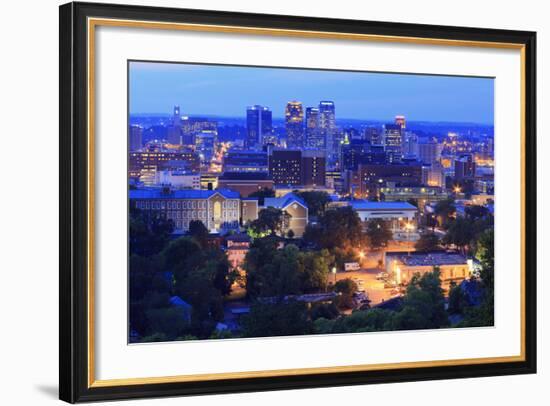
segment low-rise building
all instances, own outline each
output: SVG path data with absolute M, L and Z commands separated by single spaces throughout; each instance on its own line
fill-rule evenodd
M 395 233 L 410 233 L 415 231 L 417 226 L 417 216 L 418 208 L 411 204 L 406 202 L 374 202 L 362 200 L 355 200 L 348 203 L 358 215 L 362 222 L 366 222 L 377 219 L 390 223 L 390 229 Z
M 422 275 L 428 272 L 433 272 L 435 267 L 439 269 L 442 287 L 445 291 L 449 289 L 451 282 L 460 283 L 464 280 L 471 277 L 473 270 L 473 261 L 466 258 L 466 256 L 454 251 L 411 251 L 407 252 L 386 252 L 384 255 L 384 260 L 387 273 L 394 279 L 397 284 L 407 285 L 415 275 Z
M 233 234 L 226 237 L 227 249 L 227 256 L 232 268 L 236 269 L 241 270 L 243 264 L 250 247 L 250 237 L 245 234 Z
M 153 211 L 159 213 L 162 217 L 174 220 L 175 233 L 184 233 L 188 231 L 190 222 L 194 220 L 201 220 L 211 232 L 222 232 L 239 228 L 241 216 L 241 198 L 237 192 L 225 189 L 211 190 L 174 190 L 157 188 L 159 189 L 137 189 L 129 190 L 129 197 L 131 207 L 141 210 Z
M 173 188 L 190 189 L 195 189 L 197 190 L 201 188 L 201 178 L 200 174 L 196 173 L 191 173 L 184 171 L 165 170 L 163 171 L 156 171 L 155 185 L 169 186 Z
M 293 232 L 295 237 L 299 238 L 303 236 L 306 227 L 308 223 L 308 208 L 305 202 L 298 196 L 292 193 L 289 193 L 283 196 L 271 198 L 265 198 L 264 208 L 270 207 L 277 208 L 287 212 L 290 216 L 290 220 L 284 225 L 283 231 L 286 235 L 291 229 Z

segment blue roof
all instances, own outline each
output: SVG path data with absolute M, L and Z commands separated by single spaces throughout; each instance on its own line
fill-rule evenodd
M 299 197 L 294 193 L 290 192 L 281 197 L 271 198 L 265 198 L 264 206 L 267 207 L 285 208 L 294 202 L 297 202 L 307 208 L 308 207 L 304 200 Z
M 351 201 L 350 204 L 354 210 L 417 210 L 417 207 L 407 202 L 376 202 L 361 200 L 357 200 L 355 201 Z
M 170 303 L 175 306 L 187 308 L 191 308 L 192 306 L 184 300 L 178 296 L 172 296 L 170 299 Z
M 207 190 L 194 190 L 190 189 L 184 190 L 174 190 L 167 193 L 160 189 L 135 189 L 133 190 L 129 190 L 129 198 L 132 199 L 207 199 L 216 194 L 217 193 L 221 194 L 223 197 L 232 199 L 240 197 L 239 193 L 235 191 L 227 189 Z

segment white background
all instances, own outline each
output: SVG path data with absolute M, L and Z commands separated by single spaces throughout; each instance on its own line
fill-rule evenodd
M 58 19 L 57 1 L 43 1 L 13 2 L 3 9 L 4 20 L 0 26 L 2 57 L 0 68 L 0 91 L 2 126 L 2 192 L 0 200 L 2 238 L 0 296 L 1 321 L 0 348 L 0 371 L 3 385 L 0 395 L 3 403 L 12 405 L 25 404 L 38 405 L 57 402 L 57 252 L 58 202 L 57 167 Z M 503 1 L 463 1 L 442 5 L 440 1 L 333 2 L 307 1 L 248 2 L 235 0 L 231 1 L 152 1 L 131 3 L 302 15 L 533 30 L 538 31 L 539 54 L 538 107 L 539 116 L 548 109 L 545 97 L 550 90 L 543 72 L 548 69 L 547 40 L 550 34 L 544 2 L 534 1 L 511 2 L 509 6 Z M 549 303 L 541 295 L 547 282 L 545 276 L 539 271 L 539 375 L 535 376 L 522 376 L 352 387 L 188 398 L 183 401 L 190 405 L 207 405 L 219 402 L 242 405 L 314 402 L 320 405 L 332 405 L 336 402 L 382 404 L 462 405 L 466 403 L 518 404 L 547 395 L 548 367 L 549 360 L 543 341 L 548 335 L 547 327 L 541 322 Z M 544 270 L 543 246 L 545 239 L 544 226 L 548 226 L 544 212 L 539 210 L 539 270 Z M 550 145 L 544 137 L 549 122 L 541 119 L 538 128 L 539 137 L 538 152 L 540 158 L 550 152 Z M 542 208 L 548 192 L 543 188 L 544 173 L 549 163 L 539 158 L 539 207 Z M 181 399 L 133 401 L 124 404 L 181 404 Z
M 497 193 L 495 212 L 500 213 L 519 213 L 520 203 L 519 141 L 520 127 L 520 54 L 519 50 L 506 50 L 350 41 L 333 41 L 277 37 L 120 28 L 100 26 L 96 30 L 96 158 L 96 259 L 95 263 L 96 297 L 96 380 L 212 373 L 304 368 L 508 356 L 520 355 L 519 295 L 520 291 L 520 218 L 496 215 L 495 266 L 497 276 L 495 287 L 495 328 L 457 329 L 419 331 L 250 339 L 127 345 L 127 241 L 127 203 L 125 161 L 127 149 L 126 131 L 127 59 L 253 64 L 263 66 L 288 66 L 397 72 L 475 75 L 495 78 L 495 150 L 497 166 L 495 181 Z M 190 104 L 189 95 L 182 94 L 182 104 Z M 407 58 L 395 58 L 396 53 Z

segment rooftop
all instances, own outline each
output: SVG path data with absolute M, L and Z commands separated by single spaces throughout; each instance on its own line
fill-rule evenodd
M 307 204 L 299 197 L 293 193 L 288 193 L 283 196 L 277 197 L 265 198 L 264 206 L 267 207 L 284 208 L 288 206 L 294 202 L 297 202 L 303 206 L 307 208 Z
M 376 202 L 361 200 L 356 200 L 349 202 L 353 209 L 358 210 L 415 210 L 413 211 L 419 210 L 415 206 L 407 202 Z
M 271 178 L 267 172 L 224 172 L 224 174 L 218 178 L 221 180 L 237 180 L 246 181 L 271 180 Z
M 224 197 L 230 199 L 239 198 L 239 193 L 235 191 L 227 189 L 207 190 L 194 190 L 190 189 L 165 191 L 159 188 L 151 188 L 147 189 L 133 189 L 129 190 L 129 198 L 132 199 L 207 199 L 218 193 Z
M 408 266 L 437 266 L 444 265 L 467 264 L 467 258 L 463 255 L 454 251 L 413 251 L 411 252 L 404 251 L 400 252 L 386 252 L 386 260 L 391 259 L 395 259 Z

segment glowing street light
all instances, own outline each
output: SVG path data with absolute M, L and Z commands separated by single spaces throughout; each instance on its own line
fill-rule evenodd
M 461 193 L 461 189 L 460 186 L 456 185 L 458 186 L 455 186 L 453 190 L 454 192 L 454 193 L 458 194 Z
M 334 266 L 331 271 L 332 271 L 332 273 L 334 276 L 334 285 L 336 282 L 336 278 L 337 268 Z

